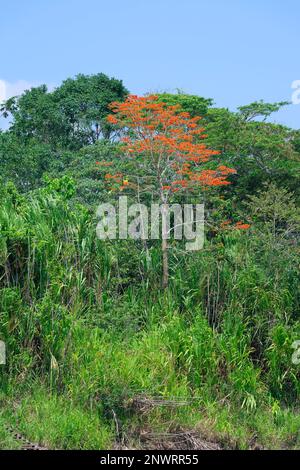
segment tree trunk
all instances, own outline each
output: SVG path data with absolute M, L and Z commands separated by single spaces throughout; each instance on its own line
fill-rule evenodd
M 169 272 L 168 253 L 168 247 L 167 240 L 163 238 L 162 241 L 162 260 L 163 266 L 162 285 L 163 289 L 167 288 L 168 287 L 169 277 Z
M 163 289 L 167 288 L 168 287 L 169 277 L 169 272 L 168 251 L 168 243 L 167 222 L 167 206 L 163 203 L 162 210 L 162 260 L 163 268 L 162 281 L 162 285 Z

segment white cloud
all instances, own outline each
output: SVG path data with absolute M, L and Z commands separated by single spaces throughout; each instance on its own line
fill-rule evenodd
M 0 103 L 3 101 L 8 99 L 13 96 L 17 96 L 23 93 L 24 91 L 29 89 L 33 87 L 39 86 L 41 83 L 37 82 L 29 82 L 25 80 L 19 80 L 15 82 L 8 82 L 4 80 L 0 79 Z M 48 90 L 52 91 L 51 90 L 55 87 L 52 85 L 48 85 Z
M 0 103 L 6 99 L 6 84 L 4 80 L 0 80 Z
M 24 91 L 40 85 L 40 82 L 29 82 L 25 80 L 19 80 L 15 82 L 9 82 L 0 78 L 0 104 L 11 97 L 21 95 Z M 9 126 L 9 122 L 0 116 L 0 130 L 6 130 Z M 48 84 L 48 90 L 51 91 L 55 88 L 52 84 Z

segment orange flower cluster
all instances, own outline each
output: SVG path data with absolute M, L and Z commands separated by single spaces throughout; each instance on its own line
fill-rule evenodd
M 192 188 L 196 185 L 207 186 L 221 186 L 229 184 L 228 177 L 236 171 L 223 165 L 214 170 L 204 170 L 201 166 L 220 153 L 206 147 L 202 140 L 205 136 L 204 128 L 200 126 L 201 117 L 190 117 L 189 113 L 180 111 L 180 106 L 169 106 L 162 102 L 158 102 L 158 97 L 154 95 L 143 97 L 130 95 L 124 103 L 114 102 L 109 106 L 114 114 L 109 115 L 107 119 L 110 124 L 114 124 L 127 131 L 127 135 L 122 140 L 122 147 L 124 154 L 131 158 L 143 156 L 153 169 L 156 168 L 156 173 L 165 175 L 159 179 L 160 189 L 165 190 L 177 191 L 181 188 Z M 180 179 L 176 179 L 176 175 L 180 175 Z
M 113 180 L 118 183 L 121 183 L 122 179 L 122 176 L 124 176 L 120 173 L 116 173 L 118 174 L 113 175 L 109 173 L 108 173 L 105 175 L 105 179 L 108 180 Z
M 249 229 L 251 226 L 252 225 L 241 222 L 237 222 L 235 226 L 236 229 L 240 229 L 245 230 Z
M 97 165 L 105 167 L 108 167 L 113 165 L 113 162 L 102 161 L 100 162 L 97 161 L 96 164 Z
M 231 184 L 227 179 L 228 175 L 236 173 L 235 169 L 228 168 L 224 166 L 220 166 L 215 170 L 203 170 L 201 173 L 192 175 L 191 180 L 200 182 L 202 184 L 208 186 L 221 186 Z
M 251 226 L 250 224 L 244 223 L 240 221 L 235 224 L 236 225 L 231 225 L 231 221 L 229 220 L 227 220 L 222 222 L 220 227 L 223 229 L 227 229 L 244 230 L 248 230 Z
M 227 221 L 223 221 L 221 224 L 221 228 L 225 228 L 231 224 L 231 221 L 229 220 L 225 220 Z

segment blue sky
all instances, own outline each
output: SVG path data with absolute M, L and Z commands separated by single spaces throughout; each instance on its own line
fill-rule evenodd
M 141 94 L 151 91 L 173 91 L 178 87 L 186 92 L 214 98 L 216 104 L 233 110 L 238 106 L 260 99 L 268 101 L 291 100 L 292 94 L 291 82 L 300 79 L 300 0 L 112 0 L 15 0 L 11 2 L 0 0 L 0 15 L 1 19 L 0 96 L 9 96 L 31 85 L 42 83 L 57 85 L 65 78 L 81 73 L 89 74 L 101 72 L 122 79 L 131 92 Z M 300 129 L 300 104 L 290 106 L 274 116 L 274 120 Z

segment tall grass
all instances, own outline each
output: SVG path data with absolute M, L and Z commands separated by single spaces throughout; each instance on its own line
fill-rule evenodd
M 95 238 L 95 221 L 87 209 L 72 204 L 54 193 L 40 190 L 25 198 L 16 199 L 7 196 L 0 209 L 0 335 L 7 345 L 7 364 L 1 374 L 3 392 L 14 399 L 20 389 L 24 408 L 30 410 L 32 405 L 24 390 L 38 387 L 32 398 L 46 413 L 54 430 L 60 409 L 66 419 L 60 430 L 62 438 L 48 432 L 50 444 L 56 447 L 97 447 L 112 442 L 117 416 L 125 436 L 130 436 L 133 428 L 139 429 L 143 426 L 171 428 L 177 425 L 195 425 L 203 420 L 226 440 L 229 435 L 235 446 L 247 446 L 254 426 L 263 442 L 268 437 L 270 443 L 280 428 L 284 442 L 293 439 L 286 430 L 287 423 L 296 423 L 298 418 L 292 411 L 299 403 L 299 366 L 292 363 L 292 341 L 300 338 L 299 307 L 299 265 L 294 247 L 275 248 L 260 239 L 254 230 L 247 234 L 232 233 L 208 242 L 201 252 L 183 255 L 175 249 L 171 258 L 171 281 L 168 291 L 160 291 L 160 254 L 155 244 L 149 247 L 151 264 L 145 262 L 143 248 L 137 242 L 101 241 Z M 177 408 L 154 407 L 142 418 L 133 404 L 137 396 L 161 397 L 167 400 L 178 398 L 188 401 L 186 406 Z M 79 422 L 89 422 L 88 416 L 93 416 L 90 427 L 92 435 L 85 440 Z M 34 426 L 19 416 L 22 426 L 35 437 Z M 262 416 L 271 425 L 273 437 L 264 429 Z M 101 436 L 95 431 L 97 418 L 104 424 Z M 50 391 L 48 405 L 43 404 L 44 389 Z M 69 438 L 76 427 L 74 440 Z

